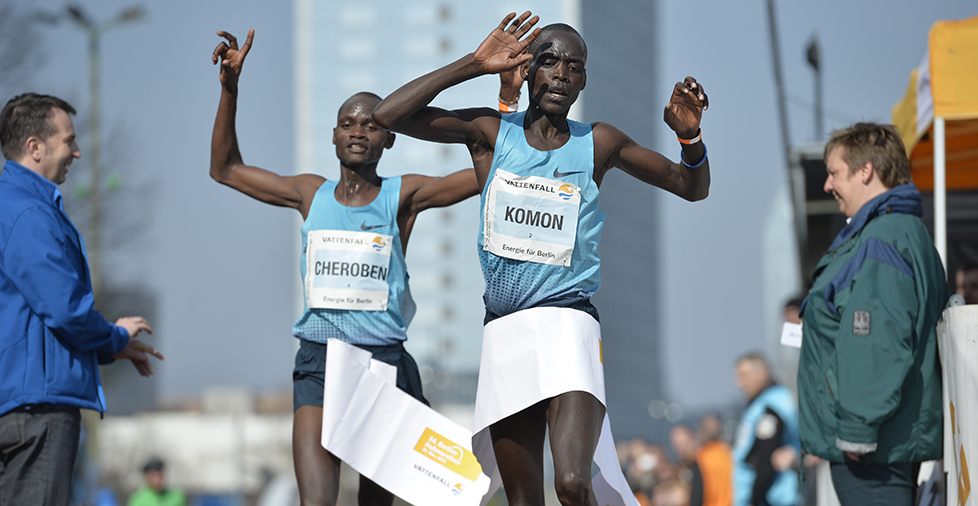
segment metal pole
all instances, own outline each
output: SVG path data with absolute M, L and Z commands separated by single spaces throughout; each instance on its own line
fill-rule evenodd
M 815 140 L 820 142 L 823 140 L 824 126 L 822 75 L 820 69 L 817 69 L 815 73 L 815 91 L 816 95 L 815 108 Z
M 820 49 L 818 43 L 817 35 L 813 35 L 807 51 L 807 60 L 814 72 L 814 92 L 815 96 L 814 105 L 814 118 L 815 128 L 814 137 L 816 141 L 822 141 L 824 130 L 823 95 L 822 86 L 822 78 L 820 60 Z
M 95 300 L 99 301 L 102 287 L 101 266 L 101 237 L 102 221 L 100 203 L 100 187 L 101 183 L 99 159 L 100 151 L 100 66 L 99 39 L 101 30 L 96 26 L 90 26 L 88 30 L 89 44 L 89 151 L 90 191 L 88 195 L 90 218 L 89 238 L 86 248 Z
M 787 106 L 783 82 L 782 69 L 780 59 L 780 46 L 777 28 L 774 0 L 766 0 L 770 40 L 780 128 L 785 162 L 788 173 L 788 180 L 792 198 L 795 232 L 799 258 L 799 279 L 801 286 L 805 286 L 805 280 L 808 274 L 805 270 L 805 261 L 807 257 L 807 216 L 804 189 L 804 172 L 801 166 L 794 167 L 791 158 L 791 143 L 787 112 Z
M 776 18 L 774 0 L 767 0 L 767 5 L 769 26 L 772 54 L 775 85 L 778 103 L 779 122 L 786 165 L 790 166 L 791 162 L 790 157 L 790 147 L 791 143 L 789 129 L 786 106 L 786 101 L 783 82 L 779 43 L 776 24 Z
M 934 134 L 934 212 L 935 245 L 939 253 L 943 265 L 947 270 L 947 229 L 945 163 L 945 119 L 941 117 L 935 117 L 933 126 Z
M 86 237 L 86 252 L 95 301 L 101 300 L 100 296 L 102 287 L 101 256 L 102 228 L 100 151 L 101 135 L 100 135 L 100 37 L 104 31 L 124 23 L 141 19 L 144 15 L 143 8 L 136 6 L 125 9 L 114 18 L 98 23 L 89 18 L 81 6 L 74 4 L 70 4 L 65 7 L 65 15 L 86 32 L 88 39 L 89 79 L 89 148 L 86 155 L 90 173 L 90 189 L 88 194 L 89 210 L 89 225 Z

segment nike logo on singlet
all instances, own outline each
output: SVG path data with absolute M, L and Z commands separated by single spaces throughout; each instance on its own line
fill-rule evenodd
M 365 220 L 361 225 L 361 230 L 367 231 L 383 227 L 387 225 L 388 224 L 383 224 L 371 226 L 367 226 Z
M 553 176 L 556 178 L 561 178 L 570 175 L 583 173 L 584 171 L 561 172 L 559 172 L 559 167 L 558 167 L 554 169 Z

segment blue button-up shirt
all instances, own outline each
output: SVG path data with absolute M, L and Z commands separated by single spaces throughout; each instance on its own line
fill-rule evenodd
M 130 338 L 127 331 L 107 321 L 94 307 L 94 298 L 83 244 L 79 233 L 65 214 L 57 185 L 19 164 L 8 159 L 0 176 L 0 415 L 23 405 L 44 404 L 106 410 L 98 373 L 98 363 L 123 349 Z

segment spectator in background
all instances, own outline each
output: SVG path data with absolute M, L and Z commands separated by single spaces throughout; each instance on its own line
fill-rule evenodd
M 627 481 L 638 502 L 643 506 L 649 506 L 651 502 L 652 491 L 657 483 L 657 475 L 659 468 L 668 464 L 668 459 L 666 453 L 661 447 L 650 445 L 640 438 L 630 440 L 618 443 L 616 447 L 620 463 Z
M 790 445 L 786 445 L 777 449 L 772 456 L 772 464 L 777 472 L 794 470 L 803 472 L 803 497 L 802 504 L 809 506 L 814 506 L 816 499 L 816 473 L 818 465 L 823 461 L 815 455 L 807 454 L 802 458 L 796 448 Z M 784 321 L 790 323 L 801 324 L 802 320 L 799 314 L 804 300 L 801 296 L 787 300 L 784 307 Z
M 802 321 L 799 313 L 803 302 L 803 298 L 792 298 L 785 303 L 784 310 L 784 321 L 796 324 L 801 324 Z
M 771 377 L 770 368 L 764 356 L 758 353 L 750 353 L 740 358 L 736 363 L 737 385 L 748 401 L 748 406 L 742 416 L 733 450 L 735 466 L 734 473 L 734 505 L 739 506 L 795 506 L 798 502 L 798 481 L 796 473 L 790 471 L 779 472 L 773 468 L 772 453 L 781 446 L 789 445 L 798 448 L 797 410 L 793 396 L 786 387 L 776 384 Z
M 152 458 L 142 467 L 145 480 L 145 485 L 130 496 L 127 506 L 187 506 L 187 501 L 184 493 L 179 490 L 166 487 L 165 468 L 163 461 L 158 458 Z
M 899 135 L 893 126 L 861 122 L 833 134 L 824 151 L 828 175 L 823 190 L 834 195 L 843 214 L 850 219 L 815 269 L 813 286 L 803 306 L 803 336 L 798 379 L 802 448 L 829 461 L 835 489 L 843 506 L 871 504 L 911 505 L 915 499 L 918 463 L 942 457 L 942 382 L 935 327 L 948 298 L 945 270 L 921 218 L 921 195 L 912 183 L 907 156 Z
M 700 444 L 696 460 L 703 482 L 703 491 L 702 506 L 731 506 L 733 502 L 733 461 L 730 447 L 723 441 L 722 422 L 716 415 L 705 415 L 699 420 L 698 435 Z
M 669 463 L 658 467 L 656 473 L 658 482 L 653 490 L 651 502 L 651 506 L 687 506 L 689 499 L 689 486 L 679 478 L 679 469 Z
M 957 270 L 957 282 L 958 288 L 957 293 L 963 296 L 966 304 L 978 304 L 978 264 L 971 263 L 967 263 Z
M 688 506 L 702 506 L 704 491 L 702 475 L 697 460 L 699 449 L 699 443 L 695 434 L 690 426 L 683 424 L 678 424 L 671 429 L 669 435 L 670 443 L 678 459 L 679 479 L 684 483 L 688 493 Z

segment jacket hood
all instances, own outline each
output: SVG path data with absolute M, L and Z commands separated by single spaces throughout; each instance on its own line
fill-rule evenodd
M 921 195 L 915 184 L 910 183 L 896 186 L 881 194 L 864 204 L 837 236 L 830 247 L 829 251 L 836 249 L 848 241 L 868 223 L 874 217 L 890 213 L 910 214 L 917 216 L 923 216 L 923 211 Z

